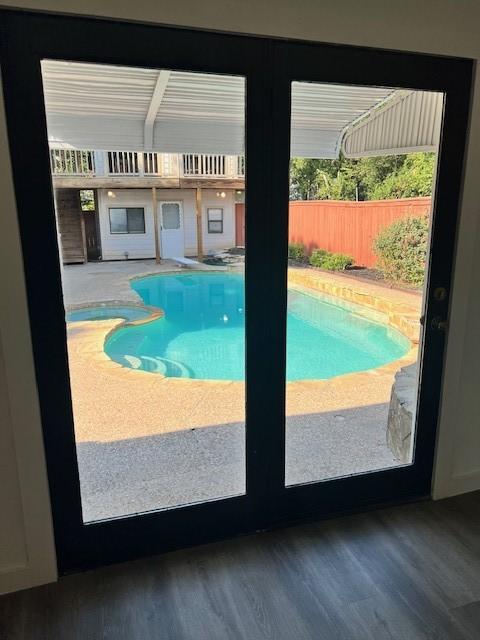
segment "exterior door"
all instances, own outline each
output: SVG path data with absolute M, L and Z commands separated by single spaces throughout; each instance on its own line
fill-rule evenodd
M 449 60 L 439 75 L 436 60 L 410 54 L 368 50 L 352 50 L 314 44 L 278 43 L 275 57 L 278 70 L 275 89 L 273 173 L 284 176 L 272 197 L 277 223 L 287 238 L 290 225 L 289 186 L 297 184 L 291 167 L 299 158 L 328 157 L 325 130 L 332 98 L 342 110 L 362 96 L 389 96 L 368 123 L 377 133 L 361 129 L 365 122 L 354 125 L 340 138 L 341 151 L 354 164 L 366 156 L 387 159 L 393 148 L 405 156 L 405 168 L 409 167 L 411 147 L 388 142 L 388 123 L 395 113 L 397 131 L 412 138 L 422 130 L 423 116 L 410 117 L 412 104 L 423 105 L 422 115 L 435 108 L 434 144 L 425 138 L 431 164 L 431 209 L 425 217 L 403 219 L 372 238 L 372 244 L 379 253 L 386 237 L 400 253 L 416 243 L 415 231 L 418 226 L 424 249 L 415 300 L 405 299 L 399 287 L 390 305 L 384 290 L 370 288 L 372 305 L 392 310 L 399 323 L 415 321 L 415 332 L 403 326 L 399 335 L 390 320 L 381 327 L 370 323 L 371 309 L 363 298 L 361 308 L 354 305 L 348 311 L 361 316 L 344 324 L 342 294 L 335 286 L 356 292 L 358 286 L 335 276 L 335 269 L 323 262 L 323 255 L 344 259 L 323 235 L 315 257 L 334 280 L 333 291 L 322 279 L 317 288 L 335 294 L 326 300 L 335 306 L 316 311 L 310 306 L 311 278 L 317 277 L 313 269 L 288 268 L 283 260 L 288 290 L 282 347 L 287 357 L 284 370 L 285 409 L 276 446 L 276 478 L 270 504 L 278 518 L 305 517 L 321 502 L 321 510 L 339 511 L 377 502 L 380 495 L 395 494 L 397 499 L 430 494 L 442 375 L 456 225 L 450 212 L 458 210 L 458 196 L 461 183 L 463 149 L 458 141 L 465 139 L 469 104 L 463 100 L 470 91 L 471 72 L 468 62 Z M 358 364 L 347 359 L 379 328 L 395 345 L 388 348 L 387 364 Z M 308 357 L 312 366 L 328 364 L 344 326 L 349 328 L 343 336 L 349 346 L 341 360 L 342 373 L 318 372 L 311 377 L 325 382 L 312 383 L 308 394 L 302 387 Z M 331 327 L 331 335 L 315 356 L 312 350 L 317 342 L 309 332 L 324 323 Z M 371 346 L 364 351 L 371 357 L 384 342 L 376 333 Z M 394 91 L 407 101 L 387 104 Z M 401 299 L 414 313 L 402 317 Z M 298 143 L 307 137 L 319 153 Z M 343 402 L 329 403 L 334 388 Z M 344 219 L 350 238 L 354 235 L 353 223 Z M 384 446 L 385 458 L 372 458 Z M 296 364 L 302 365 L 300 375 L 296 374 Z M 456 203 L 451 202 L 453 184 Z M 401 349 L 393 356 L 390 348 Z M 354 192 L 350 204 L 356 207 Z
M 98 229 L 97 210 L 93 211 L 83 212 L 83 216 L 85 225 L 85 238 L 87 249 L 87 257 L 88 261 L 96 261 L 100 259 L 101 255 L 101 249 L 99 239 Z
M 245 242 L 245 203 L 235 203 L 235 236 L 236 246 L 240 247 L 244 246 Z
M 161 243 L 161 258 L 172 258 L 184 257 L 184 232 L 182 203 L 178 201 L 170 202 L 159 202 L 159 208 Z
M 35 362 L 60 574 L 72 571 L 272 527 L 281 523 L 428 496 L 430 491 L 457 220 L 471 86 L 472 61 L 398 52 L 289 41 L 98 20 L 5 11 L 0 14 L 2 33 L 2 75 Z M 69 357 L 52 188 L 41 69 L 42 60 L 71 61 L 154 69 L 149 87 L 161 81 L 158 70 L 229 76 L 231 82 L 245 81 L 246 113 L 245 152 L 247 162 L 245 296 L 239 305 L 234 288 L 208 280 L 212 274 L 175 274 L 168 285 L 153 291 L 158 307 L 168 309 L 153 322 L 121 328 L 117 338 L 132 336 L 124 347 L 136 353 L 129 357 L 130 368 L 140 367 L 145 360 L 162 374 L 153 388 L 148 371 L 115 371 L 111 383 L 89 393 L 94 425 L 107 405 L 115 413 L 100 441 L 93 431 L 76 451 L 71 383 L 87 384 L 82 366 L 69 378 Z M 308 435 L 327 424 L 317 468 L 330 456 L 333 433 L 342 431 L 346 412 L 323 408 L 323 422 L 319 424 L 309 384 L 294 379 L 301 389 L 292 426 L 286 413 L 291 355 L 301 360 L 310 356 L 309 334 L 318 317 L 300 300 L 296 334 L 304 348 L 289 350 L 287 289 L 290 144 L 292 119 L 302 113 L 295 101 L 297 95 L 307 96 L 313 83 L 340 86 L 339 97 L 351 95 L 351 87 L 411 89 L 443 93 L 445 101 L 431 229 L 430 259 L 425 282 L 424 326 L 421 344 L 415 438 L 407 464 L 306 478 L 289 476 L 288 464 L 297 458 L 301 471 L 305 455 L 315 456 L 318 449 L 309 445 Z M 244 326 L 245 347 L 232 352 L 245 363 L 244 387 L 245 433 L 237 430 L 238 418 L 230 419 L 228 392 L 234 385 L 230 375 L 217 393 L 210 390 L 211 376 L 204 374 L 179 397 L 182 380 L 168 384 L 168 372 L 189 373 L 178 365 L 183 353 L 205 345 L 194 342 L 200 330 L 215 339 L 209 352 L 198 350 L 195 365 L 223 365 L 228 354 L 223 338 L 227 330 Z M 208 457 L 217 441 L 215 427 L 221 427 L 226 438 L 237 432 L 239 445 L 218 453 L 223 478 L 231 478 L 231 454 L 242 447 L 241 488 L 216 491 L 217 475 L 205 472 L 202 459 L 194 470 L 214 492 L 186 502 L 182 499 L 143 510 L 134 507 L 149 492 L 155 496 L 169 481 L 168 468 L 184 475 L 192 469 L 202 433 L 208 437 L 199 453 Z M 119 498 L 132 498 L 132 510 L 96 520 L 83 520 L 78 460 L 97 461 L 99 451 L 115 455 L 121 451 L 123 466 L 112 478 Z M 178 399 L 177 408 L 169 411 L 172 422 L 186 406 L 199 415 L 205 405 L 228 414 L 213 421 L 203 412 L 199 426 L 180 421 L 181 439 L 187 434 L 192 446 L 181 448 L 171 436 L 160 460 L 154 450 L 157 425 L 168 413 L 169 393 Z M 181 202 L 161 202 L 158 212 L 163 257 L 181 257 L 185 251 Z M 148 477 L 133 497 L 125 478 L 134 448 L 151 461 L 152 472 L 162 471 L 161 486 Z M 124 397 L 130 402 L 139 437 L 116 434 Z M 153 281 L 132 282 L 146 302 Z M 332 330 L 341 329 L 344 308 L 329 315 Z M 143 348 L 155 349 L 159 338 L 167 345 L 170 353 L 143 354 Z M 138 415 L 153 397 L 156 406 L 139 420 Z M 71 360 L 88 355 L 90 348 L 73 350 Z M 316 109 L 328 118 L 329 98 Z M 312 365 L 328 358 L 328 343 Z M 236 125 L 236 139 L 243 139 L 243 126 Z M 365 417 L 359 426 L 368 430 L 370 422 Z M 223 309 L 224 299 L 232 303 L 227 314 Z M 102 352 L 101 367 L 110 366 Z M 358 448 L 370 451 L 359 438 Z M 312 137 L 307 125 L 303 139 Z M 180 452 L 179 464 L 170 464 Z M 93 483 L 95 500 L 99 483 Z M 121 442 L 112 447 L 112 436 Z M 356 346 L 355 334 L 348 344 Z

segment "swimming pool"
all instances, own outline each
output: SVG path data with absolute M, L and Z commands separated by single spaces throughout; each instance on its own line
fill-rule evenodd
M 160 307 L 165 313 L 164 317 L 142 325 L 122 327 L 115 331 L 106 342 L 105 351 L 111 359 L 125 366 L 173 377 L 226 380 L 244 380 L 245 316 L 244 280 L 242 274 L 211 272 L 213 273 L 164 274 L 142 278 L 132 282 L 132 286 L 146 305 Z M 325 379 L 351 372 L 375 368 L 399 358 L 409 350 L 410 342 L 402 334 L 388 326 L 368 319 L 342 304 L 335 304 L 335 298 L 323 299 L 295 290 L 289 290 L 287 324 L 287 380 Z

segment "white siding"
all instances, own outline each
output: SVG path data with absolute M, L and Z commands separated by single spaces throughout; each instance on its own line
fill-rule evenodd
M 152 203 L 151 190 L 147 189 L 129 190 L 114 190 L 115 198 L 108 197 L 107 190 L 98 190 L 99 220 L 102 251 L 102 258 L 106 260 L 125 259 L 125 254 L 127 250 L 130 259 L 155 257 L 154 225 L 152 214 Z M 109 207 L 143 207 L 145 211 L 145 234 L 114 234 L 110 233 L 109 212 Z
M 127 250 L 129 259 L 151 258 L 155 257 L 154 223 L 152 213 L 152 197 L 150 189 L 114 189 L 115 198 L 108 197 L 107 190 L 98 190 L 99 224 L 100 228 L 103 260 L 123 260 Z M 203 243 L 205 255 L 210 251 L 228 248 L 235 245 L 235 209 L 234 190 L 224 190 L 226 198 L 216 196 L 217 190 L 202 190 Z M 184 219 L 185 256 L 195 256 L 197 252 L 195 193 L 194 189 L 157 189 L 157 198 L 159 205 L 163 201 L 181 201 Z M 145 211 L 145 234 L 114 234 L 110 233 L 109 212 L 110 207 L 143 207 Z M 208 234 L 207 211 L 209 207 L 223 208 L 224 213 L 223 234 Z
M 206 190 L 202 192 L 202 213 L 204 248 L 206 254 L 209 250 L 215 250 L 227 248 L 235 246 L 235 209 L 234 190 L 225 190 L 226 198 L 217 198 L 215 190 Z M 208 234 L 207 211 L 208 207 L 223 208 L 223 234 Z M 187 250 L 197 252 L 194 243 L 186 243 Z

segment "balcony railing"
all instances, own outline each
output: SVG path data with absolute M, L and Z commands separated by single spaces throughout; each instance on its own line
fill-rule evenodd
M 89 176 L 104 177 L 108 176 L 127 177 L 148 177 L 181 178 L 179 177 L 214 179 L 223 178 L 230 179 L 243 178 L 245 174 L 245 161 L 244 156 L 232 156 L 217 154 L 174 154 L 151 152 L 73 150 L 57 149 L 51 149 L 50 154 L 52 175 L 57 176 Z
M 143 157 L 144 175 L 149 176 L 174 177 L 178 177 L 178 155 L 176 154 L 159 153 L 151 152 L 144 152 Z
M 243 156 L 237 156 L 237 176 L 240 177 L 244 177 L 245 175 L 245 157 Z
M 226 175 L 226 155 L 183 154 L 183 160 L 182 164 L 184 176 L 201 177 L 222 177 Z
M 90 151 L 59 149 L 51 149 L 50 154 L 51 170 L 54 175 L 82 176 L 95 174 L 94 152 Z
M 109 152 L 107 154 L 107 167 L 108 175 L 124 176 L 129 175 L 139 175 L 139 171 L 138 154 L 134 152 L 125 152 L 121 151 Z

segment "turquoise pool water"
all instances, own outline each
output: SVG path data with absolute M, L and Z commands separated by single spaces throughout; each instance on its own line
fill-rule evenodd
M 199 379 L 243 380 L 244 376 L 244 326 L 245 322 L 244 279 L 241 274 L 217 273 L 152 275 L 135 281 L 132 286 L 146 304 L 164 309 L 165 317 L 140 326 L 123 327 L 116 331 L 105 344 L 105 351 L 113 360 L 125 366 L 159 373 L 172 377 L 185 377 Z M 292 289 L 288 294 L 287 347 L 287 380 L 325 379 L 347 373 L 374 368 L 399 358 L 408 351 L 410 344 L 406 338 L 391 328 L 367 319 L 335 304 L 335 299 L 326 301 Z

